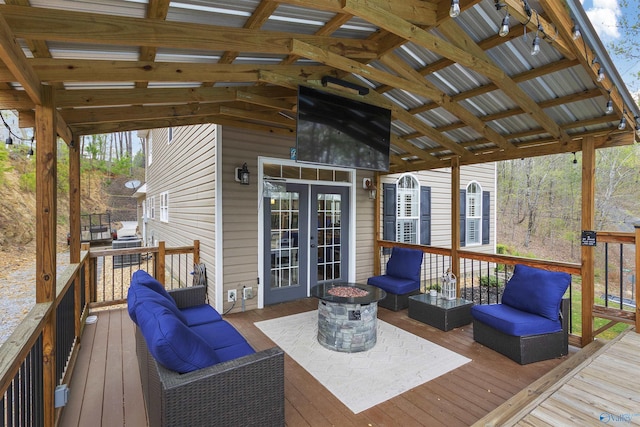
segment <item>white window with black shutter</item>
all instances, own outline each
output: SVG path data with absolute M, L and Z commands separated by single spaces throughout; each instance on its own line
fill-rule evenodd
M 482 190 L 481 186 L 477 181 L 473 181 L 468 184 L 466 189 L 460 191 L 460 246 L 486 245 L 490 243 L 490 192 Z
M 420 186 L 418 180 L 413 176 L 408 174 L 400 177 L 395 184 L 383 184 L 383 239 L 405 243 L 431 245 L 431 187 Z

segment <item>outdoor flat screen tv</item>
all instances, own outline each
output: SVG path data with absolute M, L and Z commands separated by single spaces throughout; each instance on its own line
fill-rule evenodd
M 300 85 L 298 93 L 297 150 L 296 161 L 378 171 L 389 171 L 390 132 L 391 126 L 391 112 L 387 109 L 306 87 Z

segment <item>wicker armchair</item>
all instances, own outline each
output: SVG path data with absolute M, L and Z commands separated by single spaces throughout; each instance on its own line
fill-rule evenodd
M 149 351 L 140 329 L 136 327 L 136 349 L 147 413 L 149 426 L 284 426 L 284 353 L 280 348 L 276 347 L 188 373 L 182 374 L 169 370 L 158 364 Z M 205 289 L 201 286 L 170 291 L 180 308 L 205 303 Z

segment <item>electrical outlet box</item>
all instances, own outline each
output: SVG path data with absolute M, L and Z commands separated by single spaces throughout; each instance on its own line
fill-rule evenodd
M 234 290 L 228 290 L 228 296 L 227 301 L 230 302 L 237 301 L 237 292 L 234 288 Z
M 247 287 L 243 288 L 243 298 L 245 299 L 249 299 L 253 298 L 253 291 L 251 287 Z
M 54 394 L 54 407 L 57 408 L 65 406 L 67 404 L 69 395 L 69 387 L 65 384 L 61 384 L 56 387 Z

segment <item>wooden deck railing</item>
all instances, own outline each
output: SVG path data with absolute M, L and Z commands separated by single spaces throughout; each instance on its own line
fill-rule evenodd
M 103 267 L 109 262 L 113 263 L 113 256 L 150 253 L 153 262 L 143 265 L 152 267 L 149 272 L 164 284 L 173 287 L 185 286 L 194 265 L 199 263 L 199 242 L 195 241 L 193 246 L 166 249 L 163 241 L 157 247 L 110 250 L 82 251 L 79 264 L 71 264 L 56 277 L 56 297 L 52 302 L 36 303 L 12 334 L 0 348 L 0 426 L 48 426 L 59 419 L 60 409 L 55 408 L 55 391 L 57 387 L 64 388 L 71 378 L 85 321 L 91 307 L 125 302 L 130 277 L 134 270 L 142 267 L 143 263 L 131 264 L 126 272 L 113 268 L 112 272 L 118 271 L 122 280 L 115 279 L 98 282 L 98 259 L 103 258 Z M 98 289 L 99 282 L 110 290 Z M 188 262 L 192 262 L 190 271 L 186 266 Z M 42 369 L 49 364 L 53 369 Z
M 406 244 L 388 241 L 378 241 L 379 255 L 374 262 L 375 274 L 381 274 L 390 255 L 389 248 L 397 246 L 422 250 L 424 254 L 421 283 L 423 292 L 434 288 L 439 289 L 440 279 L 446 270 L 450 267 L 457 277 L 458 295 L 482 304 L 499 302 L 501 295 L 501 289 L 508 280 L 515 264 L 521 264 L 554 271 L 566 272 L 573 277 L 568 293 L 572 301 L 571 311 L 577 310 L 582 318 L 582 269 L 580 264 L 527 258 L 498 254 L 488 254 L 459 249 L 456 254 L 460 261 L 458 266 L 452 265 L 453 250 L 449 248 Z M 640 240 L 640 226 L 636 226 L 635 233 L 609 232 L 597 232 L 597 250 L 595 258 L 596 270 L 596 285 L 592 291 L 595 302 L 589 314 L 594 319 L 604 319 L 609 322 L 594 327 L 591 336 L 595 336 L 620 323 L 635 325 L 640 332 L 640 295 L 635 289 L 637 274 L 640 269 L 640 252 L 637 244 Z M 582 329 L 570 322 L 570 344 L 582 347 Z M 604 297 L 594 294 L 602 289 Z M 613 290 L 618 302 L 611 298 Z M 599 300 L 605 301 L 598 305 Z

